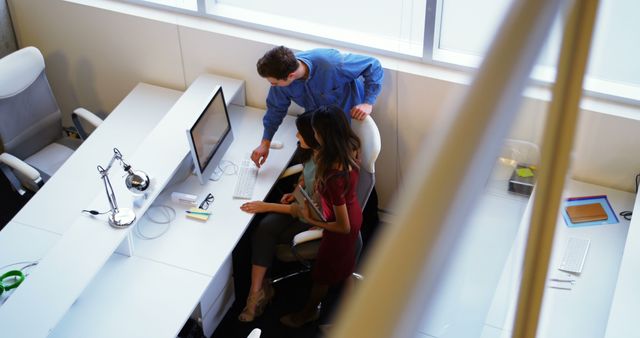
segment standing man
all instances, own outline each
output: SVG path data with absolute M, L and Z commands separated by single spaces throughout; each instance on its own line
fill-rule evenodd
M 252 153 L 251 158 L 259 168 L 268 157 L 271 140 L 285 116 L 292 101 L 309 111 L 325 105 L 336 105 L 342 108 L 349 120 L 353 118 L 362 120 L 372 112 L 373 105 L 382 88 L 383 70 L 379 61 L 372 57 L 354 54 L 343 54 L 334 49 L 317 49 L 295 53 L 282 45 L 269 51 L 257 62 L 257 70 L 261 77 L 265 78 L 271 85 L 266 102 L 267 110 L 263 118 L 264 131 L 261 143 Z

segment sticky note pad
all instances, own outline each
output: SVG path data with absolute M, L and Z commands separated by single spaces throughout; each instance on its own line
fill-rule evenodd
M 190 211 L 185 214 L 189 218 L 198 220 L 203 221 L 207 221 L 209 217 L 210 213 L 206 210 L 198 208 L 193 207 L 188 210 Z
M 526 167 L 522 167 L 524 168 L 520 168 L 516 169 L 516 172 L 519 177 L 530 177 L 534 176 L 534 174 L 533 172 L 530 168 Z
M 196 208 L 197 207 L 193 207 L 188 210 L 191 212 L 201 213 L 210 214 L 210 212 L 204 209 Z

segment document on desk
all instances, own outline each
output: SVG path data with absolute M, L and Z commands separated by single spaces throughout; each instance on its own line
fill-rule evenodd
M 619 222 L 617 216 L 608 200 L 607 195 L 597 195 L 595 196 L 591 196 L 575 197 L 569 198 L 565 201 L 561 210 L 565 223 L 569 227 L 577 227 L 610 224 L 614 224 Z

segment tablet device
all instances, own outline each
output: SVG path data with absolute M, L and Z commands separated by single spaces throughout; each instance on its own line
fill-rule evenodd
M 293 193 L 296 200 L 300 205 L 305 205 L 305 202 L 308 202 L 308 204 L 311 208 L 311 212 L 315 217 L 317 219 L 326 222 L 326 218 L 324 216 L 322 212 L 313 200 L 301 186 L 297 185 Z

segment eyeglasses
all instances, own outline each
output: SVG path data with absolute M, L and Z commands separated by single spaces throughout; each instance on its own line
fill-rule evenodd
M 213 203 L 215 198 L 214 197 L 211 192 L 205 198 L 201 204 L 200 203 L 199 208 L 204 210 L 208 209 L 211 204 Z

